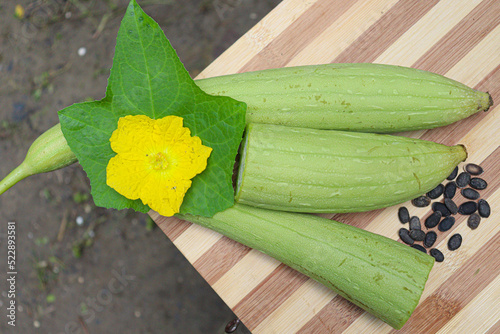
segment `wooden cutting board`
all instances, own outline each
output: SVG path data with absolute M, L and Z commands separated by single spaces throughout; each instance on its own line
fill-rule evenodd
M 285 0 L 200 74 L 199 78 L 248 71 L 289 66 L 341 62 L 371 62 L 401 65 L 436 72 L 481 90 L 490 92 L 496 102 L 500 100 L 500 0 L 422 0 Z M 469 153 L 468 162 L 480 163 L 486 171 L 483 175 L 490 185 L 481 194 L 492 206 L 492 215 L 475 230 L 468 228 L 464 217 L 459 215 L 452 230 L 440 235 L 436 245 L 445 255 L 445 261 L 434 266 L 419 305 L 401 333 L 500 333 L 500 134 L 500 108 L 497 103 L 486 113 L 480 113 L 460 122 L 438 129 L 400 134 L 434 141 L 450 145 L 458 143 L 466 145 Z M 153 218 L 166 234 L 249 329 L 254 333 L 394 333 L 392 328 L 308 278 L 273 259 L 204 228 L 172 218 L 161 217 L 151 211 Z M 330 215 L 324 216 L 398 240 L 397 232 L 401 225 L 397 220 L 397 206 L 366 213 Z M 449 235 L 460 232 L 464 240 L 460 249 L 451 253 L 446 246 Z M 426 217 L 430 208 L 418 209 L 405 202 L 411 214 Z

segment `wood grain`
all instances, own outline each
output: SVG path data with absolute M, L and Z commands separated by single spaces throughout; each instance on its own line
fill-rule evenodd
M 479 90 L 489 91 L 495 101 L 500 101 L 500 2 L 496 0 L 433 0 L 425 1 L 399 0 L 314 0 L 285 0 L 200 74 L 199 78 L 268 68 L 336 62 L 374 62 L 409 66 L 442 74 Z M 489 187 L 480 193 L 492 206 L 492 216 L 483 220 L 477 230 L 468 229 L 465 217 L 457 215 L 457 221 L 451 230 L 440 235 L 436 247 L 443 251 L 446 261 L 434 266 L 417 309 L 400 333 L 500 333 L 500 213 L 497 209 L 500 203 L 500 150 L 499 146 L 500 106 L 496 104 L 486 113 L 479 113 L 459 122 L 437 129 L 397 134 L 448 144 L 464 144 L 468 150 L 468 162 L 482 164 Z M 253 333 L 391 333 L 395 330 L 314 281 L 265 255 L 203 228 L 172 218 L 164 218 L 151 211 L 151 216 L 186 257 Z M 398 240 L 397 206 L 370 212 L 351 214 L 325 214 L 321 216 L 349 224 Z M 446 246 L 449 235 L 460 232 L 464 240 L 461 248 L 452 252 Z M 416 208 L 405 202 L 412 215 L 425 218 L 430 212 L 429 208 Z M 456 194 L 457 203 L 464 201 Z

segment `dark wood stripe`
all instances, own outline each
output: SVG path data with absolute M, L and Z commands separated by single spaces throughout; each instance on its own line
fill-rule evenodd
M 462 20 L 416 62 L 412 67 L 422 69 L 443 75 L 451 69 L 455 65 L 487 35 L 500 23 L 500 17 L 498 14 L 500 11 L 500 2 L 497 0 L 484 0 L 477 6 Z
M 499 65 L 481 80 L 474 88 L 478 90 L 485 91 L 489 92 L 492 96 L 494 103 L 494 105 L 490 108 L 491 110 L 498 105 L 500 98 L 500 65 Z
M 226 237 L 222 237 L 207 251 L 192 264 L 210 285 L 212 285 L 218 280 L 247 254 L 251 249 L 241 244 Z
M 294 22 L 289 26 L 275 39 L 270 43 L 239 70 L 239 72 L 243 72 L 283 67 L 311 42 L 325 30 L 317 27 L 325 28 L 329 26 L 348 10 L 357 1 L 353 0 L 319 0 L 313 5 Z M 282 50 L 287 50 L 285 55 Z
M 372 62 L 378 57 L 402 35 L 425 15 L 431 9 L 440 1 L 436 0 L 420 1 L 408 0 L 400 0 L 391 8 L 375 23 L 360 36 L 331 62 L 340 63 Z
M 343 298 L 337 295 L 317 314 L 300 329 L 297 333 L 304 334 L 331 333 L 341 333 L 351 325 L 364 311 L 360 308 Z
M 500 274 L 500 266 L 491 264 L 496 262 L 500 256 L 500 232 L 499 232 L 490 240 L 471 258 L 458 270 L 450 277 L 433 293 L 421 303 L 419 305 L 409 320 L 402 329 L 403 332 L 410 333 L 435 333 L 457 314 L 468 303 Z M 401 332 L 394 330 L 390 332 L 396 334 Z
M 167 217 L 159 216 L 156 220 L 157 225 L 161 228 L 164 233 L 173 241 L 188 229 L 192 224 L 192 223 L 181 220 L 174 217 Z
M 500 333 L 500 320 L 499 320 L 484 334 L 496 334 Z
M 242 321 L 249 330 L 253 330 L 285 301 L 303 284 L 308 280 L 308 277 L 281 263 L 271 274 L 238 303 L 233 309 L 234 313 L 239 315 Z

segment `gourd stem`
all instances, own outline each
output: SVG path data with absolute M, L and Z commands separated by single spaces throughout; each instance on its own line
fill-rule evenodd
M 0 195 L 2 194 L 15 184 L 28 176 L 32 175 L 31 174 L 27 165 L 23 162 L 6 176 L 4 179 L 0 181 Z

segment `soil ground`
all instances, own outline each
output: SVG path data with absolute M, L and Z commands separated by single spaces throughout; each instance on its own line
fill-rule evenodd
M 80 165 L 76 164 L 54 172 L 33 176 L 20 182 L 0 197 L 0 333 L 223 333 L 226 323 L 235 316 L 163 233 L 157 228 L 147 215 L 133 212 L 108 210 L 96 207 L 91 199 L 89 183 Z M 58 122 L 57 111 L 76 102 L 103 97 L 112 60 L 118 27 L 128 0 L 0 0 L 0 179 L 21 162 L 29 146 L 38 136 Z M 145 0 L 138 2 L 162 27 L 191 75 L 195 76 L 221 53 L 278 4 L 278 0 Z M 7 280 L 7 222 L 16 222 L 16 282 L 15 286 L 16 318 L 15 327 L 8 325 L 9 287 Z M 15 17 L 16 5 L 22 5 L 25 14 Z

